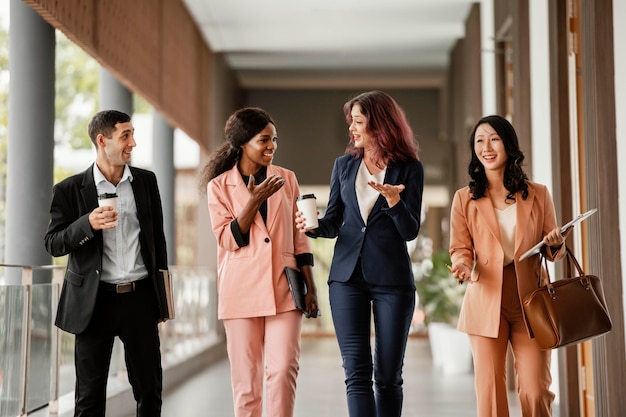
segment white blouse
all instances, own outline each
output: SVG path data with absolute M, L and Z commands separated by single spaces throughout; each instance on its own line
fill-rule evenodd
M 385 178 L 386 168 L 379 173 L 375 175 L 370 174 L 365 164 L 362 160 L 355 181 L 355 185 L 357 200 L 361 215 L 365 224 L 367 224 L 367 219 L 380 193 L 368 185 L 368 181 L 372 181 L 383 184 Z

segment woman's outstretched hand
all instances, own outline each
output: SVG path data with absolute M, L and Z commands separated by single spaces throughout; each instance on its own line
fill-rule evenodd
M 259 202 L 264 201 L 280 189 L 285 184 L 285 180 L 281 176 L 271 175 L 267 177 L 264 181 L 257 185 L 256 186 L 254 176 L 250 175 L 249 180 L 247 187 L 250 194 L 252 198 Z
M 387 201 L 388 206 L 391 207 L 395 206 L 400 200 L 400 194 L 405 188 L 404 184 L 395 185 L 387 184 L 383 184 L 377 183 L 373 181 L 369 181 L 367 184 L 381 194 Z

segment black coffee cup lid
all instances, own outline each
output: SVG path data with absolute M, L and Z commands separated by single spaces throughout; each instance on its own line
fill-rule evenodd
M 299 196 L 297 199 L 297 201 L 305 199 L 314 198 L 316 198 L 314 194 L 304 194 L 306 195 Z
M 97 197 L 100 199 L 105 199 L 118 197 L 116 193 L 103 193 L 105 194 L 101 194 Z

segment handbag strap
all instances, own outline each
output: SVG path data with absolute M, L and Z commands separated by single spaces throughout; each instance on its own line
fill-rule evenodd
M 566 277 L 573 277 L 572 264 L 576 270 L 579 277 L 584 277 L 585 275 L 579 263 L 572 250 L 566 244 Z M 543 251 L 540 254 L 540 272 L 538 280 L 538 287 L 541 287 L 542 279 L 544 271 L 548 279 L 547 285 L 549 286 L 553 283 L 550 276 L 547 263 L 547 259 Z
M 547 259 L 542 251 L 540 254 L 540 263 L 539 265 L 540 273 L 538 277 L 537 286 L 538 288 L 542 286 L 542 280 L 544 272 L 544 270 L 547 277 L 548 284 L 551 284 L 551 278 L 549 272 L 547 263 Z
M 567 259 L 566 276 L 568 277 L 572 277 L 574 276 L 572 272 L 571 265 L 573 264 L 578 272 L 578 276 L 583 276 L 585 275 L 579 263 L 574 255 L 572 250 L 567 246 L 566 247 L 566 251 L 567 251 L 566 255 Z

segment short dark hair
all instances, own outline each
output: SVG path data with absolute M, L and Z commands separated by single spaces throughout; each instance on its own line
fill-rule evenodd
M 97 113 L 93 116 L 88 126 L 88 134 L 93 144 L 96 145 L 96 139 L 99 134 L 103 134 L 107 138 L 111 137 L 113 131 L 115 130 L 118 123 L 126 123 L 131 121 L 131 117 L 127 114 L 123 112 L 115 110 L 105 110 Z

